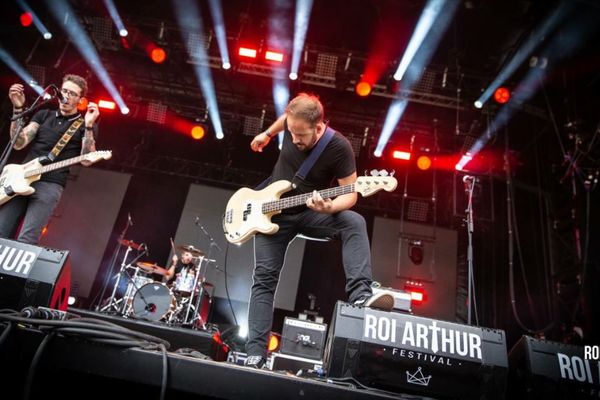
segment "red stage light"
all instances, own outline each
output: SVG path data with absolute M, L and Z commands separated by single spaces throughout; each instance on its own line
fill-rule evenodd
M 394 159 L 403 160 L 410 160 L 411 158 L 411 153 L 406 151 L 396 150 L 394 150 L 392 154 L 392 156 Z
M 283 62 L 283 53 L 272 51 L 269 50 L 265 52 L 265 60 L 279 62 L 279 63 Z
M 428 156 L 422 155 L 418 157 L 417 162 L 417 167 L 421 170 L 427 170 L 431 167 L 432 163 L 431 159 Z
M 256 58 L 257 56 L 257 50 L 255 49 L 244 47 L 240 47 L 238 51 L 239 56 L 251 58 Z
M 205 128 L 199 125 L 195 125 L 191 130 L 191 135 L 194 139 L 199 140 L 203 138 L 205 134 Z
M 114 102 L 113 101 L 100 99 L 98 102 L 98 107 L 102 109 L 110 110 L 114 110 L 116 107 L 116 103 Z
M 372 86 L 371 88 L 371 84 L 365 81 L 361 81 L 356 85 L 355 90 L 356 92 L 359 96 L 364 97 L 368 96 L 371 92 Z
M 20 22 L 23 27 L 28 27 L 32 24 L 33 20 L 32 14 L 28 12 L 25 12 L 20 15 Z
M 87 110 L 87 109 L 89 102 L 87 98 L 83 97 L 80 100 L 79 104 L 77 105 L 77 109 L 82 112 L 88 111 Z
M 496 102 L 500 104 L 504 104 L 508 102 L 510 100 L 511 94 L 509 90 L 505 87 L 499 87 L 494 93 L 494 98 Z
M 152 49 L 150 55 L 151 58 L 153 62 L 158 64 L 163 63 L 166 59 L 166 54 L 165 50 L 159 47 L 155 47 L 157 48 Z

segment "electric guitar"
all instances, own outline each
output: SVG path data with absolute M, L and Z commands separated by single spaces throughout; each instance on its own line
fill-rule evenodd
M 112 155 L 112 151 L 96 151 L 43 166 L 37 158 L 30 161 L 24 164 L 10 164 L 5 166 L 0 177 L 0 206 L 18 195 L 27 196 L 35 192 L 35 189 L 30 185 L 35 181 L 39 180 L 42 174 L 48 172 L 67 167 L 84 161 L 88 161 L 94 163 L 102 159 L 110 159 Z
M 235 192 L 228 202 L 223 219 L 223 227 L 226 239 L 231 243 L 242 244 L 258 232 L 265 234 L 275 234 L 280 227 L 276 224 L 271 222 L 271 217 L 281 212 L 281 210 L 305 204 L 308 198 L 312 196 L 312 192 L 279 199 L 282 194 L 291 190 L 292 186 L 291 181 L 281 180 L 273 183 L 261 190 L 257 191 L 247 188 L 242 188 Z M 382 189 L 389 192 L 395 190 L 398 181 L 392 176 L 363 176 L 357 178 L 357 181 L 351 184 L 340 186 L 319 191 L 320 196 L 324 199 L 335 197 L 346 194 L 357 192 L 366 197 L 374 194 Z

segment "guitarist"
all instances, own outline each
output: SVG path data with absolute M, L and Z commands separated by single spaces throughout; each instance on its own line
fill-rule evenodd
M 251 143 L 251 150 L 261 152 L 278 133 L 283 131 L 283 145 L 271 177 L 271 182 L 284 179 L 292 182 L 298 186 L 282 197 L 313 192 L 313 196 L 307 199 L 306 206 L 287 209 L 271 219 L 280 226 L 278 232 L 272 235 L 256 234 L 254 243 L 255 262 L 248 317 L 247 366 L 260 369 L 266 363 L 267 349 L 267 339 L 272 326 L 274 296 L 288 243 L 300 232 L 312 237 L 341 239 L 347 294 L 350 302 L 360 305 L 391 310 L 394 298 L 392 294 L 383 292 L 374 297 L 371 288 L 372 278 L 369 243 L 365 220 L 360 214 L 349 210 L 357 201 L 357 193 L 346 194 L 332 199 L 323 199 L 316 190 L 329 187 L 334 178 L 340 186 L 354 183 L 357 178 L 355 158 L 351 145 L 344 136 L 336 132 L 303 180 L 294 177 L 303 162 L 323 137 L 326 130 L 323 107 L 317 96 L 301 93 L 288 104 L 284 113 L 265 131 L 256 136 Z
M 87 81 L 80 76 L 68 74 L 64 76 L 61 88 L 59 107 L 56 111 L 47 109 L 37 111 L 29 122 L 18 133 L 16 121 L 12 123 L 10 129 L 10 137 L 18 136 L 13 149 L 20 150 L 31 145 L 25 162 L 49 155 L 58 141 L 73 123 L 82 118 L 83 120 L 67 144 L 53 161 L 59 161 L 90 152 L 95 151 L 95 140 L 97 136 L 97 127 L 95 123 L 99 116 L 98 104 L 90 102 L 83 118 L 76 108 L 87 92 Z M 12 238 L 22 219 L 22 226 L 17 240 L 36 245 L 40 238 L 43 227 L 47 224 L 62 194 L 69 173 L 68 168 L 43 174 L 40 180 L 32 184 L 36 190 L 31 196 L 18 196 L 0 206 L 0 237 Z M 22 112 L 25 102 L 24 85 L 14 83 L 9 90 L 9 96 L 15 114 Z M 85 165 L 89 162 L 81 162 Z

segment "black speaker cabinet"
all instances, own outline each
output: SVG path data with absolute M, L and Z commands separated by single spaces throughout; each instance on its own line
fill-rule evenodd
M 28 306 L 43 306 L 66 311 L 68 298 L 70 291 L 71 270 L 68 251 L 51 249 L 0 238 L 0 308 L 19 310 Z
M 584 346 L 577 346 L 523 336 L 513 347 L 509 354 L 510 375 L 509 398 L 536 399 L 600 399 L 600 360 L 593 358 L 591 351 L 586 355 Z

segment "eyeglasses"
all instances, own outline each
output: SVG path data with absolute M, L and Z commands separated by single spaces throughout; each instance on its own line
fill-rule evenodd
M 78 97 L 81 96 L 77 93 L 68 89 L 64 88 L 62 88 L 61 91 L 62 94 L 71 97 Z

